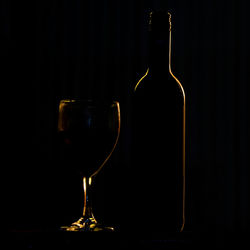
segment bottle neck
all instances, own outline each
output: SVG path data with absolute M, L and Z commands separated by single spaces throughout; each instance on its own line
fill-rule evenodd
M 169 73 L 169 67 L 170 59 L 169 61 L 170 51 L 170 41 L 169 32 L 164 36 L 159 36 L 159 37 L 152 34 L 150 34 L 149 43 L 150 48 L 149 53 L 149 68 L 152 74 L 165 74 Z
M 170 54 L 171 50 L 170 46 L 171 40 L 171 14 L 167 12 L 154 12 L 156 13 L 151 13 L 150 17 L 149 36 L 149 70 L 151 70 L 151 73 L 164 74 L 168 73 L 170 68 Z

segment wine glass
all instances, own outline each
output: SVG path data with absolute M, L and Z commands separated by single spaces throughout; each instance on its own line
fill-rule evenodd
M 92 205 L 92 194 L 93 180 L 111 156 L 117 144 L 120 132 L 120 111 L 119 102 L 115 101 L 109 102 L 90 100 L 61 100 L 59 106 L 58 129 L 64 150 L 66 165 L 80 173 L 83 180 L 84 201 L 83 212 L 82 216 L 75 222 L 68 226 L 61 227 L 62 230 L 69 231 L 113 231 L 114 228 L 105 226 L 98 223 L 93 214 Z

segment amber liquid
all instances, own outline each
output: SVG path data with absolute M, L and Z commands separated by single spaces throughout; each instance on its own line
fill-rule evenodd
M 119 131 L 118 113 L 115 107 L 85 107 L 85 105 L 75 103 L 73 104 L 64 106 L 59 115 L 59 133 L 61 152 L 62 164 L 66 167 L 78 172 L 83 176 L 88 177 L 94 174 L 102 165 L 113 149 L 114 148 Z

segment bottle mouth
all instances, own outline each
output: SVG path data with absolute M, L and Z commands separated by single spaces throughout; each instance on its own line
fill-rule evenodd
M 151 11 L 149 14 L 149 31 L 160 33 L 158 32 L 161 31 L 165 30 L 163 27 L 166 27 L 166 30 L 169 30 L 170 32 L 171 28 L 171 13 L 167 10 L 162 10 L 158 11 Z

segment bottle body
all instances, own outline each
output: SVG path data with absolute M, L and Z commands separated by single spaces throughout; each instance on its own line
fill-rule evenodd
M 158 29 L 156 34 L 150 34 L 150 54 L 149 67 L 146 74 L 136 86 L 132 105 L 133 119 L 132 168 L 134 183 L 134 206 L 137 211 L 139 224 L 144 225 L 143 228 L 147 230 L 157 232 L 161 231 L 176 232 L 183 230 L 185 219 L 185 110 L 185 94 L 182 86 L 172 72 L 170 63 L 171 43 L 171 34 L 166 26 L 162 33 Z M 161 14 L 159 15 L 166 15 L 167 13 Z

